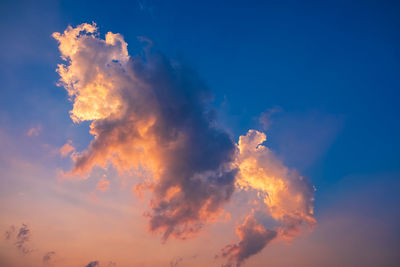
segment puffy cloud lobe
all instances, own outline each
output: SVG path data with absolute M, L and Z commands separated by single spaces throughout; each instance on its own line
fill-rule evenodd
M 237 244 L 228 245 L 222 249 L 222 256 L 228 257 L 230 262 L 234 261 L 238 267 L 246 259 L 255 254 L 259 252 L 271 241 L 278 235 L 276 231 L 267 229 L 256 220 L 251 213 L 245 220 L 244 223 L 237 228 L 237 233 L 240 238 L 240 242 Z
M 72 173 L 86 175 L 95 165 L 105 167 L 110 162 L 121 172 L 142 168 L 151 171 L 153 179 L 146 182 L 147 188 L 153 192 L 150 203 L 151 211 L 147 214 L 150 219 L 150 231 L 162 231 L 164 240 L 170 236 L 184 238 L 198 232 L 206 222 L 214 219 L 220 214 L 222 205 L 229 201 L 235 187 L 234 181 L 236 170 L 232 168 L 235 146 L 228 134 L 216 128 L 212 119 L 212 113 L 207 111 L 207 102 L 210 98 L 210 93 L 194 72 L 184 66 L 172 63 L 160 54 L 147 53 L 145 58 L 135 57 L 132 61 L 127 52 L 127 44 L 120 34 L 107 33 L 105 40 L 99 38 L 95 24 L 83 24 L 74 28 L 68 27 L 63 34 L 54 32 L 53 36 L 59 41 L 62 58 L 67 61 L 67 65 L 59 65 L 57 70 L 61 77 L 60 84 L 65 87 L 73 102 L 71 117 L 75 122 L 92 120 L 90 133 L 95 136 L 88 149 L 80 153 L 73 153 L 74 167 Z
M 127 44 L 119 34 L 107 33 L 105 41 L 96 37 L 97 29 L 95 24 L 88 24 L 84 23 L 73 29 L 70 25 L 62 34 L 54 32 L 53 37 L 60 42 L 59 48 L 63 59 L 67 60 L 70 64 L 67 66 L 60 63 L 57 70 L 61 77 L 60 82 L 66 89 L 70 97 L 74 99 L 74 104 L 71 113 L 71 118 L 76 122 L 88 120 L 104 119 L 119 112 L 122 105 L 122 95 L 118 92 L 119 88 L 112 79 L 113 72 L 121 70 L 117 66 L 124 67 L 129 59 L 127 48 Z
M 235 260 L 238 266 L 248 257 L 259 252 L 272 240 L 276 238 L 290 239 L 299 234 L 303 227 L 313 228 L 316 222 L 313 213 L 314 188 L 306 179 L 302 177 L 295 171 L 290 170 L 263 144 L 266 140 L 266 134 L 255 130 L 249 130 L 245 136 L 240 136 L 238 144 L 238 149 L 235 164 L 239 170 L 237 178 L 237 183 L 240 188 L 244 190 L 256 190 L 266 206 L 268 213 L 280 224 L 277 228 L 273 230 L 268 229 L 257 221 L 252 213 L 247 217 L 243 224 L 238 227 L 237 232 L 240 239 L 238 244 L 229 245 L 222 249 L 222 256 L 227 257 L 230 261 Z

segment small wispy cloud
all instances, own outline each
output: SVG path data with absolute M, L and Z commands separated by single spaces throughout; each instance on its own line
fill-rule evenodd
M 26 224 L 22 224 L 20 228 L 18 229 L 14 226 L 10 226 L 8 230 L 6 230 L 5 235 L 5 239 L 11 241 L 13 241 L 15 246 L 18 250 L 24 254 L 28 254 L 33 251 L 29 247 L 29 242 L 31 238 L 31 232 L 27 225 Z
M 72 145 L 72 141 L 70 140 L 68 140 L 67 143 L 64 144 L 60 149 L 60 154 L 62 157 L 66 157 L 70 154 L 76 151 L 75 147 Z
M 35 126 L 30 128 L 26 133 L 26 135 L 30 137 L 35 136 L 39 136 L 41 134 L 42 130 L 42 126 L 43 125 L 39 124 Z

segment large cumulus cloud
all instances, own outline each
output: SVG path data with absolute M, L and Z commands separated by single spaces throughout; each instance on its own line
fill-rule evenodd
M 257 220 L 252 211 L 237 229 L 240 242 L 224 247 L 222 255 L 239 265 L 250 256 L 259 252 L 271 241 L 279 238 L 290 239 L 299 233 L 304 226 L 315 225 L 313 214 L 313 187 L 295 171 L 286 168 L 263 143 L 266 139 L 266 134 L 253 130 L 240 137 L 237 145 L 226 132 L 217 127 L 213 111 L 208 104 L 212 97 L 211 93 L 194 71 L 157 53 L 146 50 L 143 56 L 132 57 L 128 54 L 127 45 L 122 35 L 108 32 L 103 40 L 99 35 L 96 25 L 84 23 L 74 28 L 69 26 L 63 33 L 53 33 L 54 38 L 58 41 L 62 58 L 67 63 L 59 65 L 57 71 L 61 77 L 59 84 L 66 89 L 73 105 L 70 115 L 74 122 L 91 121 L 90 132 L 94 138 L 86 150 L 79 152 L 70 147 L 64 154 L 70 154 L 75 164 L 70 173 L 85 176 L 96 166 L 106 168 L 110 163 L 122 173 L 131 170 L 145 170 L 152 175 L 137 186 L 137 190 L 148 189 L 151 193 L 148 215 L 150 231 L 162 232 L 164 241 L 171 237 L 184 239 L 199 232 L 205 223 L 215 220 L 222 211 L 224 204 L 228 203 L 235 189 L 258 191 L 263 203 L 263 210 L 279 223 L 278 227 L 269 229 Z
M 122 172 L 135 168 L 143 168 L 151 171 L 153 179 L 146 185 L 154 193 L 151 201 L 150 228 L 154 231 L 161 230 L 165 239 L 172 235 L 181 239 L 199 231 L 204 222 L 214 219 L 221 210 L 221 205 L 229 200 L 234 190 L 234 178 L 235 170 L 231 168 L 235 147 L 229 136 L 214 125 L 212 112 L 207 109 L 206 103 L 210 98 L 210 93 L 207 88 L 194 72 L 184 66 L 172 63 L 160 54 L 147 53 L 146 58 L 138 57 L 131 59 L 127 52 L 127 44 L 120 34 L 107 33 L 105 40 L 99 38 L 95 24 L 82 24 L 75 28 L 69 27 L 63 34 L 57 33 L 53 35 L 59 42 L 59 47 L 63 58 L 67 61 L 67 65 L 59 65 L 60 82 L 67 90 L 73 102 L 71 117 L 75 122 L 91 120 L 91 132 L 95 137 L 87 150 L 79 154 L 74 154 L 75 165 L 71 173 L 83 174 L 89 172 L 94 165 L 105 167 L 109 161 Z

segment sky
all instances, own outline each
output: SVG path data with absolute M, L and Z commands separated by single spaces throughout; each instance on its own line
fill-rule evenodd
M 0 2 L 0 27 L 3 37 L 0 43 L 0 266 L 78 266 L 86 267 L 137 266 L 256 266 L 400 266 L 400 225 L 400 161 L 397 153 L 400 149 L 399 97 L 400 81 L 400 4 L 396 1 L 152 1 L 5 1 Z

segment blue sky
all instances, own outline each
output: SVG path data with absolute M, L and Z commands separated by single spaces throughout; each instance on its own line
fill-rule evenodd
M 328 218 L 331 213 L 355 216 L 369 226 L 382 244 L 377 247 L 387 251 L 399 244 L 400 234 L 398 230 L 400 215 L 396 207 L 400 201 L 396 189 L 400 184 L 400 162 L 397 154 L 400 149 L 399 96 L 400 78 L 400 3 L 395 1 L 231 1 L 141 1 L 133 1 L 3 1 L 0 5 L 0 26 L 3 38 L 0 44 L 0 78 L 2 82 L 0 102 L 0 128 L 5 135 L 13 137 L 18 144 L 14 148 L 20 156 L 38 165 L 48 164 L 54 168 L 68 168 L 70 161 L 46 156 L 40 150 L 43 143 L 59 148 L 70 138 L 79 150 L 84 150 L 92 138 L 88 133 L 89 123 L 73 124 L 68 113 L 72 106 L 65 91 L 56 85 L 59 78 L 55 70 L 61 62 L 57 42 L 50 36 L 54 32 L 62 32 L 69 25 L 96 22 L 101 36 L 110 31 L 123 34 L 131 55 L 143 53 L 143 44 L 137 37 L 142 36 L 152 40 L 154 50 L 193 68 L 214 94 L 213 106 L 217 112 L 217 121 L 236 139 L 250 128 L 266 131 L 267 137 L 266 145 L 273 150 L 286 166 L 296 169 L 303 175 L 309 177 L 317 189 L 315 196 L 316 218 Z M 379 234 L 373 222 L 377 217 L 386 222 L 390 238 Z M 26 133 L 31 127 L 41 127 L 37 139 L 27 138 Z M 267 113 L 268 127 L 263 127 L 259 118 Z M 400 258 L 391 256 L 388 266 L 395 266 Z M 360 241 L 366 232 L 360 232 Z M 9 190 L 3 186 L 2 194 Z

